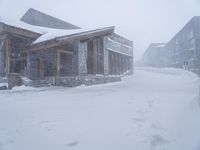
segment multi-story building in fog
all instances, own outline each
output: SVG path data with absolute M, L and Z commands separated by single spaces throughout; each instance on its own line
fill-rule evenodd
M 148 48 L 140 62 L 143 62 L 143 65 L 149 66 L 160 67 L 170 67 L 181 68 L 189 70 L 195 73 L 200 74 L 200 16 L 194 16 L 188 23 L 161 49 L 159 49 L 155 56 L 155 48 Z M 149 62 L 147 63 L 146 64 L 147 57 Z
M 138 63 L 140 66 L 144 66 L 159 67 L 163 67 L 164 64 L 162 63 L 164 63 L 162 59 L 163 59 L 164 54 L 165 50 L 164 51 L 165 47 L 165 43 L 151 43 L 143 55 L 142 58 Z
M 175 67 L 180 68 L 187 69 L 194 72 L 199 74 L 200 72 L 200 17 L 193 17 L 174 37 L 167 43 L 166 48 L 166 52 L 164 53 L 168 54 L 167 57 L 169 57 L 169 62 L 168 62 L 170 67 Z

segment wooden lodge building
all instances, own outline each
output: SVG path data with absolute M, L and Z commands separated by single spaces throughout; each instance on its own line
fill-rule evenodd
M 45 14 L 31 8 L 21 19 L 20 21 L 14 23 L 0 18 L 0 77 L 8 77 L 13 74 L 17 74 L 21 76 L 24 76 L 34 81 L 45 81 L 52 85 L 76 86 L 84 83 L 89 84 L 104 83 L 112 81 L 119 80 L 119 76 L 126 74 L 133 74 L 133 42 L 126 39 L 114 33 L 114 27 L 109 27 L 97 29 L 90 29 L 86 30 L 58 19 Z M 91 83 L 87 83 L 87 81 L 91 81 Z

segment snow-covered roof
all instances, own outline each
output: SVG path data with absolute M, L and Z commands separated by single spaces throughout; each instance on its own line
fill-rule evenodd
M 32 8 L 30 8 L 20 20 L 24 22 L 29 24 L 38 26 L 43 27 L 47 27 L 57 29 L 69 29 L 67 30 L 74 29 L 79 29 L 81 28 L 77 26 L 67 22 L 59 19 L 55 17 L 49 15 L 39 11 Z
M 64 30 L 52 29 L 47 32 L 49 33 L 44 34 L 41 36 L 35 41 L 32 43 L 34 44 L 42 42 L 53 39 L 57 38 L 57 40 L 63 40 L 67 38 L 69 37 L 67 36 L 77 36 L 75 35 L 79 36 L 92 33 L 96 32 L 105 31 L 111 29 L 113 29 L 113 27 L 109 27 L 105 28 L 98 28 L 100 29 L 92 28 L 84 29 L 68 30 Z
M 166 43 L 151 43 L 149 47 L 160 48 L 162 48 L 166 46 Z
M 5 24 L 8 25 L 16 27 L 27 30 L 38 33 L 43 34 L 47 33 L 44 29 L 31 25 L 30 25 L 18 20 L 13 20 L 5 18 L 2 18 L 0 15 L 0 22 Z
M 162 48 L 166 46 L 166 44 L 159 44 L 161 45 L 158 45 L 155 47 Z
M 42 34 L 39 38 L 34 41 L 33 44 L 39 43 L 42 42 L 53 39 L 58 38 L 60 40 L 64 38 L 65 38 L 70 35 L 74 35 L 78 34 L 79 36 L 82 35 L 94 32 L 104 31 L 110 29 L 114 28 L 113 27 L 101 28 L 103 27 L 93 28 L 95 27 L 90 28 L 80 29 L 67 30 L 61 29 L 55 29 L 51 28 L 43 27 L 36 26 L 25 23 L 19 20 L 13 20 L 7 19 L 0 17 L 0 22 L 4 23 L 4 24 L 16 27 L 27 30 L 38 33 Z

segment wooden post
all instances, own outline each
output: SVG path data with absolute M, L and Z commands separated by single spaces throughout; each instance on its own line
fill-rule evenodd
M 124 74 L 123 73 L 123 71 L 122 62 L 123 64 L 122 59 L 122 55 L 120 53 L 119 57 L 120 59 L 119 63 L 120 71 L 120 75 Z
M 98 57 L 97 54 L 97 47 L 98 49 L 97 45 L 97 41 L 98 43 L 97 39 L 94 39 L 93 42 L 93 74 L 97 74 L 97 60 L 98 62 L 97 57 Z
M 6 74 L 5 66 L 4 63 L 6 63 L 6 56 L 4 54 L 5 47 L 6 35 L 0 32 L 0 38 L 1 36 L 0 43 L 0 60 L 3 62 L 0 62 L 0 76 L 5 76 Z
M 135 43 L 131 42 L 132 50 L 131 63 L 131 74 L 134 74 L 134 44 Z M 130 63 L 130 62 L 129 61 L 129 63 Z
M 117 54 L 117 74 L 120 75 L 120 54 Z
M 57 48 L 56 52 L 56 56 L 57 56 L 56 60 L 57 64 L 56 69 L 56 78 L 59 79 L 60 77 L 60 69 L 61 65 L 60 62 L 61 64 L 60 57 L 60 52 Z
M 10 73 L 10 40 L 8 34 L 6 34 L 6 74 L 7 78 Z

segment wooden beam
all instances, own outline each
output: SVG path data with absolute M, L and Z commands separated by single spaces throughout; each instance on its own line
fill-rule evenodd
M 56 57 L 57 55 L 56 62 L 57 64 L 56 69 L 57 67 L 56 71 L 57 69 L 56 74 L 56 78 L 59 79 L 60 77 L 60 68 L 61 64 L 59 63 L 61 63 L 60 52 L 57 48 L 56 53 Z
M 98 31 L 94 33 L 89 33 L 85 35 L 81 35 L 81 33 L 76 35 L 71 35 L 58 38 L 50 40 L 35 44 L 30 47 L 29 47 L 28 51 L 35 51 L 43 49 L 46 49 L 59 46 L 61 45 L 65 45 L 66 44 L 71 43 L 78 40 L 81 41 L 83 40 L 92 38 L 100 36 L 106 36 L 111 34 L 112 32 L 113 34 L 114 29 L 109 29 L 111 30 L 102 31 Z
M 115 31 L 113 30 L 109 30 L 107 31 L 100 31 L 92 33 L 84 34 L 86 35 L 81 35 L 81 33 L 76 35 L 69 35 L 69 37 L 65 37 L 67 38 L 63 37 L 58 38 L 55 40 L 59 43 L 57 44 L 66 44 L 66 42 L 72 42 L 77 40 L 81 41 L 90 39 L 94 39 L 100 36 L 107 36 L 113 33 Z
M 97 63 L 98 59 L 97 52 L 97 47 L 98 49 L 97 44 L 98 40 L 96 39 L 94 39 L 93 42 L 93 74 L 97 74 Z
M 10 72 L 10 40 L 8 34 L 6 34 L 6 75 L 8 76 Z
M 73 55 L 73 51 L 67 51 L 59 49 L 57 50 L 61 53 L 63 53 Z
M 54 44 L 53 41 L 50 45 L 48 41 L 47 43 L 43 42 L 45 43 L 39 43 L 35 45 L 31 45 L 33 46 L 26 48 L 28 49 L 22 52 L 30 52 L 42 50 L 45 49 L 43 50 L 48 49 L 54 47 L 60 46 L 59 45 L 59 44 L 55 42 Z
M 4 31 L 11 33 L 13 33 L 27 37 L 33 38 L 37 39 L 41 34 L 27 30 L 15 27 L 7 25 L 4 26 Z

